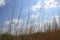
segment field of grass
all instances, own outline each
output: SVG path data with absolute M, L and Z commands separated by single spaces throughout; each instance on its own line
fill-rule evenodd
M 23 35 L 17 36 L 13 36 L 8 34 L 4 34 L 0 35 L 0 40 L 60 40 L 60 30 L 55 30 L 57 31 L 49 32 L 51 31 L 44 32 L 40 32 L 33 34 Z

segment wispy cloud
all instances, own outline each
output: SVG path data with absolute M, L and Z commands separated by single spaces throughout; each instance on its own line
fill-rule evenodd
M 42 8 L 46 9 L 50 8 L 54 8 L 57 7 L 58 3 L 57 1 L 53 0 L 45 0 L 42 2 L 43 1 L 39 1 L 34 5 L 32 5 L 31 9 L 32 11 L 36 11 Z
M 6 0 L 0 0 L 0 6 L 6 5 Z
M 13 22 L 11 23 L 16 25 L 17 23 L 21 24 L 19 23 L 23 23 L 23 19 L 18 19 L 20 20 L 16 19 L 14 19 L 11 21 Z M 10 24 L 10 21 L 5 21 L 4 24 L 8 24 L 6 25 Z
M 23 23 L 23 19 L 20 19 L 18 20 L 18 19 L 14 19 L 12 20 L 11 29 L 12 31 L 11 31 L 11 34 L 15 34 L 16 31 L 16 29 L 18 32 L 19 28 L 23 28 L 21 27 Z M 9 24 L 11 23 L 10 21 L 6 21 L 4 22 L 3 33 L 5 33 L 8 32 L 9 29 Z M 17 25 L 17 23 L 20 23 Z M 16 25 L 18 26 L 16 27 Z M 17 30 L 18 29 L 18 30 Z
M 60 17 L 59 16 L 53 16 L 53 17 L 52 16 L 50 20 L 46 20 L 42 22 L 36 22 L 34 24 L 28 24 L 28 26 L 25 26 L 25 27 L 21 26 L 21 24 L 19 24 L 19 26 L 18 27 L 14 27 L 14 24 L 11 30 L 12 30 L 12 34 L 15 34 L 16 33 L 16 31 L 19 33 L 23 33 L 24 34 L 25 31 L 29 32 L 30 31 L 30 28 L 32 26 L 33 29 L 32 30 L 34 32 L 42 31 L 43 32 L 48 29 L 48 27 L 53 27 L 53 25 L 55 25 L 54 23 L 55 23 L 54 18 L 56 20 L 56 23 L 58 23 L 58 26 L 60 26 L 59 23 L 60 23 L 59 19 L 60 20 Z M 4 32 L 7 32 L 8 28 L 5 27 L 3 28 L 3 34 Z M 35 15 L 32 15 L 33 19 L 39 17 Z M 13 20 L 13 23 L 17 23 L 17 19 L 15 19 Z M 23 22 L 21 18 L 20 23 L 22 23 Z M 6 21 L 5 23 L 7 23 L 8 24 L 9 22 Z M 14 30 L 16 28 L 17 30 Z M 27 28 L 27 30 L 25 30 Z M 23 30 L 22 32 L 21 30 Z M 40 29 L 42 29 L 40 30 Z M 23 24 L 22 24 L 23 25 Z M 33 25 L 33 26 L 32 25 Z M 27 27 L 28 27 L 28 28 Z M 45 27 L 45 28 L 44 27 Z M 27 33 L 26 34 L 27 34 Z
M 31 9 L 32 11 L 36 11 L 42 7 L 41 2 L 42 1 L 38 1 L 37 4 L 32 6 Z
M 57 7 L 57 3 L 58 4 L 55 0 L 45 0 L 44 3 L 44 7 L 45 9 Z
M 2 34 L 3 33 L 7 33 L 8 32 L 8 28 L 6 27 L 4 27 L 3 30 Z
M 35 19 L 39 17 L 38 13 L 37 15 L 32 15 L 31 14 L 30 19 Z

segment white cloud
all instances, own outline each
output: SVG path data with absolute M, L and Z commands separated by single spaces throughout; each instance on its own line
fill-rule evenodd
M 13 25 L 14 24 L 20 23 L 18 24 L 23 23 L 23 20 L 21 19 L 17 20 L 19 19 L 13 19 L 12 23 L 13 21 Z
M 28 24 L 29 25 L 24 27 L 20 25 L 17 27 L 16 28 L 18 33 L 21 33 L 22 32 L 24 34 L 25 31 L 30 32 L 30 28 L 32 26 L 33 29 L 32 29 L 33 32 L 41 31 L 44 32 L 46 29 L 48 29 L 49 25 L 52 27 L 54 23 L 52 23 L 54 21 L 53 18 L 56 18 L 57 22 L 60 22 L 60 21 L 57 20 L 60 20 L 60 17 L 59 16 L 54 16 L 50 20 L 46 20 L 42 22 L 42 21 L 41 22 L 36 22 L 34 24 Z M 16 30 L 14 30 L 15 27 L 12 27 L 12 32 L 14 34 L 16 33 Z M 17 23 L 18 21 L 17 19 L 13 19 L 13 23 Z M 32 15 L 33 20 L 35 18 L 39 17 L 35 15 Z M 4 30 L 4 32 L 7 32 L 8 29 L 7 28 L 2 29 Z M 22 19 L 20 19 L 20 23 L 22 23 L 23 21 Z M 5 23 L 7 23 L 8 24 L 9 22 L 6 21 Z M 27 28 L 27 30 L 24 30 L 25 29 Z M 23 30 L 23 31 L 20 31 L 20 30 Z M 60 25 L 57 25 L 60 26 Z M 15 26 L 13 25 L 13 26 Z M 39 25 L 41 25 L 39 26 Z M 52 24 L 51 23 L 52 23 Z M 23 25 L 23 24 L 22 24 Z M 33 26 L 32 26 L 33 25 Z M 28 27 L 28 28 L 27 28 Z M 45 28 L 44 28 L 45 27 Z M 23 31 L 24 31 L 24 32 Z
M 14 19 L 12 20 L 11 29 L 12 31 L 11 31 L 11 34 L 15 34 L 16 33 L 16 29 L 17 31 L 19 30 L 20 31 L 19 29 L 23 27 L 21 27 L 23 23 L 23 19 L 19 19 L 19 22 L 18 19 Z M 9 25 L 11 23 L 10 21 L 6 21 L 4 22 L 5 25 L 4 25 L 4 27 L 3 27 L 3 33 L 5 33 L 8 32 L 9 29 Z M 19 23 L 19 25 L 16 24 Z M 17 27 L 15 25 L 17 25 Z M 18 30 L 17 30 L 18 29 Z
M 18 19 L 20 20 L 16 19 L 14 19 L 12 20 L 12 24 L 16 24 L 15 25 L 18 23 L 21 24 L 19 23 L 23 23 L 23 19 Z M 5 21 L 4 24 L 8 24 L 7 25 L 11 23 L 11 22 L 9 21 Z
M 36 11 L 42 7 L 41 2 L 42 1 L 38 1 L 38 3 L 37 4 L 32 6 L 31 9 L 32 11 Z
M 4 22 L 4 24 L 9 24 L 9 21 L 5 21 L 7 22 Z
M 45 9 L 57 7 L 57 5 L 58 3 L 54 1 L 56 0 L 45 0 L 44 3 L 44 7 Z
M 6 5 L 6 0 L 0 0 L 0 6 Z
M 38 0 L 37 4 L 32 6 L 31 9 L 32 11 L 36 11 L 43 7 L 43 8 L 48 9 L 49 8 L 53 8 L 57 7 L 58 3 L 57 1 L 53 0 L 44 0 L 43 2 L 39 1 Z
M 30 17 L 31 19 L 35 19 L 38 18 L 39 15 L 38 14 L 36 15 L 31 15 Z
M 7 33 L 8 32 L 8 28 L 6 27 L 3 28 L 3 33 Z

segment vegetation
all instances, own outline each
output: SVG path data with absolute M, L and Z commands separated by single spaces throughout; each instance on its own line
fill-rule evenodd
M 23 35 L 15 36 L 7 34 L 4 34 L 0 35 L 0 40 L 60 40 L 60 30 L 56 30 L 54 31 L 50 32 L 52 31 L 40 32 L 33 34 Z

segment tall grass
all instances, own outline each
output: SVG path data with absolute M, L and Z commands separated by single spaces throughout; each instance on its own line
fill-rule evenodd
M 0 35 L 0 40 L 60 40 L 60 30 L 55 31 L 54 29 L 54 31 L 50 32 L 52 31 L 43 32 L 39 32 L 34 34 L 23 35 L 15 36 L 7 34 L 4 34 Z

